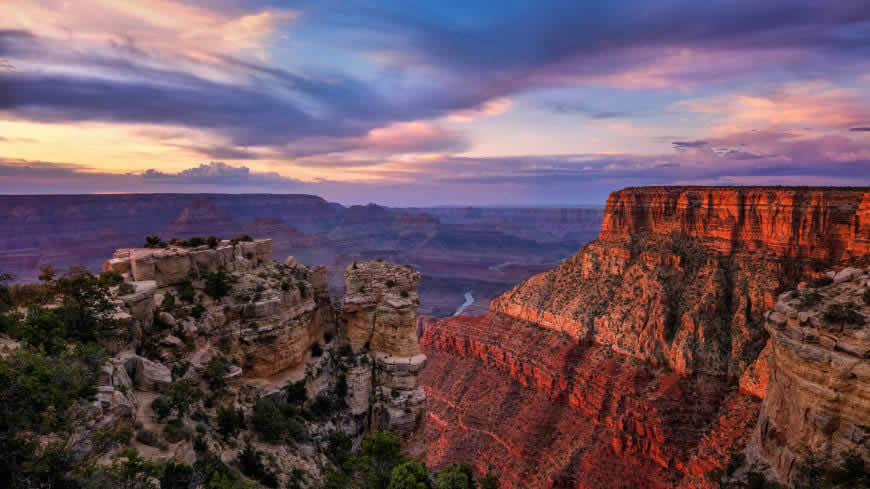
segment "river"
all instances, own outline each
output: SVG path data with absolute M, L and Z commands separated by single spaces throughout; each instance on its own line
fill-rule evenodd
M 470 291 L 464 293 L 465 301 L 461 304 L 453 315 L 456 316 L 462 313 L 466 308 L 470 306 L 474 303 L 474 299 Z

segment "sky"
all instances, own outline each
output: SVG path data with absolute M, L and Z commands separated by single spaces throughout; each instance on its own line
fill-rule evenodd
M 674 184 L 721 185 L 870 185 L 870 3 L 865 0 L 691 0 L 533 1 L 183 0 L 1 0 L 0 5 L 0 194 L 157 192 L 308 193 L 346 204 L 375 202 L 387 205 L 602 205 L 609 192 L 628 186 Z

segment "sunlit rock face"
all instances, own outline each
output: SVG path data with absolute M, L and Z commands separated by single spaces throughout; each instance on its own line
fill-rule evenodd
M 819 288 L 808 288 L 781 294 L 775 310 L 767 313 L 765 326 L 770 334 L 770 382 L 754 436 L 747 451 L 752 461 L 774 478 L 786 482 L 795 479 L 798 464 L 807 456 L 807 449 L 823 459 L 839 460 L 846 453 L 866 454 L 870 445 L 870 334 L 870 304 L 863 297 L 870 288 L 870 268 L 848 268 L 835 275 L 835 283 Z M 831 312 L 844 311 L 839 316 Z
M 425 326 L 422 343 L 430 362 L 423 375 L 428 397 L 427 460 L 436 465 L 472 458 L 481 472 L 490 464 L 500 467 L 511 487 L 711 487 L 705 473 L 724 465 L 732 452 L 744 449 L 769 386 L 774 380 L 764 314 L 774 309 L 778 295 L 841 261 L 868 254 L 867 189 L 825 189 L 668 187 L 628 189 L 610 195 L 600 237 L 554 270 L 531 278 L 492 302 L 489 315 L 478 318 L 456 317 Z M 596 467 L 608 467 L 609 476 Z
M 802 275 L 846 258 L 868 253 L 868 237 L 856 231 L 867 226 L 863 221 L 869 201 L 864 190 L 789 190 L 754 188 L 649 188 L 626 189 L 610 195 L 599 239 L 553 271 L 533 277 L 492 302 L 492 310 L 612 347 L 616 351 L 669 367 L 684 374 L 701 372 L 739 377 L 756 358 L 766 342 L 762 313 L 773 308 L 776 295 L 785 287 L 793 287 Z

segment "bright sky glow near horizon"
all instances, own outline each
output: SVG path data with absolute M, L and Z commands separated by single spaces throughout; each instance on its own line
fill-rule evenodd
M 399 2 L 391 1 L 7 0 L 0 4 L 0 193 L 215 192 L 313 193 L 341 203 L 377 202 L 388 205 L 573 205 L 602 203 L 609 192 L 627 186 L 669 184 L 870 185 L 870 1 L 759 0 L 562 2 L 476 1 Z

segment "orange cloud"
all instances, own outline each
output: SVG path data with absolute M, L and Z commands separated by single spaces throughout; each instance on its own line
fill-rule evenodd
M 447 121 L 454 122 L 467 123 L 481 117 L 499 115 L 509 110 L 512 105 L 512 99 L 505 97 L 498 97 L 487 101 L 479 107 L 455 112 L 447 116 Z
M 863 96 L 855 90 L 839 88 L 820 83 L 796 83 L 788 85 L 768 96 L 732 94 L 708 98 L 683 101 L 673 107 L 678 110 L 709 115 L 724 120 L 714 131 L 718 136 L 756 126 L 793 128 L 800 130 L 808 126 L 819 128 L 831 128 L 842 129 L 863 121 L 870 117 L 870 107 Z
M 215 58 L 209 54 L 248 52 L 261 56 L 265 55 L 264 44 L 281 24 L 294 20 L 300 14 L 296 11 L 267 9 L 256 13 L 242 15 L 191 5 L 175 0 L 142 0 L 134 2 L 111 0 L 86 0 L 71 2 L 64 0 L 49 0 L 38 2 L 11 0 L 8 10 L 12 15 L 0 17 L 0 29 L 23 29 L 48 38 L 80 42 L 94 42 L 169 53 L 201 60 Z

